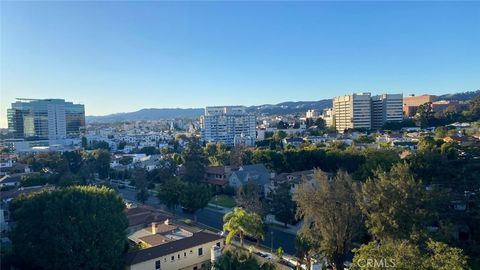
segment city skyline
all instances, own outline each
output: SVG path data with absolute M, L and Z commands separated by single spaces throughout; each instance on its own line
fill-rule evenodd
M 85 104 L 86 115 L 103 115 L 112 113 L 134 111 L 144 108 L 200 108 L 213 105 L 247 105 L 273 104 L 285 101 L 319 100 L 356 92 L 419 94 L 444 94 L 478 89 L 480 84 L 479 52 L 476 47 L 480 40 L 479 3 L 398 2 L 340 3 L 327 2 L 305 3 L 194 3 L 136 2 L 108 3 L 102 2 L 72 3 L 46 2 L 40 3 L 2 2 L 1 91 L 0 127 L 7 127 L 6 110 L 17 97 L 42 98 L 59 98 Z

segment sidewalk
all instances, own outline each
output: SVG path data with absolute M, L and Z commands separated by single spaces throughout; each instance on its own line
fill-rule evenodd
M 295 225 L 287 224 L 287 227 L 285 227 L 284 223 L 278 221 L 271 215 L 267 215 L 265 223 L 269 226 L 283 232 L 291 234 L 296 235 L 298 231 L 301 227 L 303 223 L 303 220 L 298 223 Z
M 232 208 L 228 208 L 224 207 L 211 203 L 209 203 L 207 207 L 209 208 L 207 209 L 225 214 L 233 210 Z

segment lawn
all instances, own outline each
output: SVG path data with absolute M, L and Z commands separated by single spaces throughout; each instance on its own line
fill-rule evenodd
M 222 195 L 213 196 L 210 202 L 210 203 L 218 205 L 224 207 L 228 208 L 232 208 L 236 206 L 236 204 L 234 198 L 231 196 L 226 195 L 222 194 Z M 216 196 L 217 198 L 217 199 L 215 198 Z

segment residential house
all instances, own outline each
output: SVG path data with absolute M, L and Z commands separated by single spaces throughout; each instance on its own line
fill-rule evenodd
M 19 186 L 20 184 L 20 182 L 23 176 L 30 174 L 28 173 L 18 173 L 14 174 L 6 175 L 1 178 L 0 179 L 0 188 L 5 187 L 12 187 Z
M 229 166 L 209 166 L 205 168 L 205 180 L 208 184 L 216 187 L 221 188 L 228 184 L 230 175 L 231 175 L 232 171 L 231 167 Z
M 404 148 L 408 148 L 412 150 L 418 149 L 417 148 L 418 141 L 392 141 L 391 143 L 392 147 Z
M 220 250 L 224 245 L 222 237 L 218 235 L 204 231 L 200 231 L 185 237 L 178 237 L 178 239 L 172 239 L 164 242 L 159 237 L 154 241 L 150 239 L 150 243 L 154 243 L 156 245 L 146 248 L 133 251 L 126 254 L 125 259 L 126 270 L 187 270 L 185 269 L 194 270 L 206 269 L 210 263 L 213 250 L 218 255 Z
M 140 207 L 129 208 L 125 210 L 129 225 L 128 226 L 127 233 L 129 234 L 141 229 L 153 223 L 163 223 L 167 220 L 171 218 L 170 214 L 149 206 L 138 206 Z
M 6 175 L 8 171 L 12 169 L 15 163 L 15 155 L 2 154 L 1 156 L 0 154 L 0 176 L 2 175 Z
M 138 230 L 128 235 L 128 239 L 144 247 L 151 247 L 174 241 L 183 238 L 192 236 L 194 232 L 191 232 L 171 222 L 170 219 L 166 219 L 165 221 L 160 223 L 152 222 L 151 225 Z
M 287 183 L 291 186 L 290 190 L 292 194 L 298 189 L 300 185 L 306 181 L 313 184 L 313 180 L 314 170 L 306 170 L 304 171 L 300 171 L 288 173 L 281 173 L 274 176 L 271 180 L 270 185 L 266 187 L 265 193 L 267 194 L 275 189 L 279 185 L 283 183 Z
M 453 136 L 448 136 L 443 139 L 445 141 L 443 142 L 452 143 L 456 143 L 460 145 L 465 146 L 472 145 L 475 141 L 476 139 L 472 137 L 455 135 Z
M 255 164 L 253 165 L 246 165 L 240 166 L 238 170 L 232 172 L 229 178 L 229 185 L 235 188 L 239 188 L 239 187 L 248 183 L 248 182 L 252 182 L 260 186 L 263 192 L 265 186 L 270 184 L 270 180 L 271 174 L 263 164 Z
M 298 137 L 295 137 L 291 138 L 285 138 L 282 140 L 284 147 L 286 147 L 290 145 L 295 147 L 299 147 L 300 146 L 305 142 L 303 138 Z
M 140 159 L 137 166 L 138 166 L 147 170 L 147 171 L 151 171 L 155 169 L 159 168 L 160 160 L 160 156 L 158 155 L 149 155 L 151 156 L 147 156 Z

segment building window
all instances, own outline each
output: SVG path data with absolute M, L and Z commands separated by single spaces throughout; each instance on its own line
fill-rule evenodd
M 175 256 L 171 256 L 171 261 L 174 261 Z
M 217 241 L 216 246 L 220 247 L 221 245 L 219 241 L 218 243 Z
M 181 255 L 179 253 L 177 256 L 179 260 Z
M 198 248 L 198 256 L 202 256 L 203 254 L 203 248 Z
M 197 270 L 198 269 L 196 265 L 194 268 L 193 266 L 193 270 Z
M 157 260 L 155 263 L 155 270 L 160 270 L 161 268 L 161 264 L 160 260 Z
M 168 261 L 166 260 L 168 259 L 164 258 L 164 262 Z
M 187 253 L 185 251 L 184 253 L 184 257 L 186 257 Z

